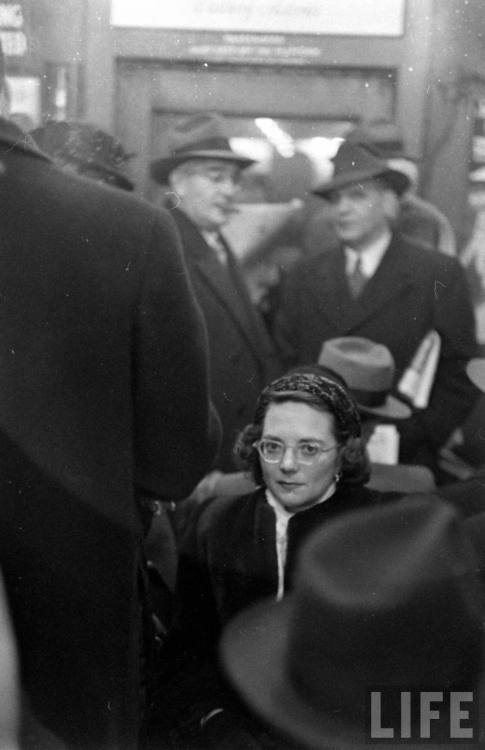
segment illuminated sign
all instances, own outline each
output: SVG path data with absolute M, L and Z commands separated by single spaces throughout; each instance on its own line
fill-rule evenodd
M 8 57 L 21 57 L 25 56 L 28 50 L 27 36 L 24 30 L 24 17 L 21 3 L 0 3 L 0 36 L 3 52 Z
M 163 3 L 158 0 L 111 0 L 111 22 L 113 26 L 207 31 L 270 32 L 285 34 L 301 34 L 401 36 L 404 31 L 405 0 L 178 0 L 174 3 Z

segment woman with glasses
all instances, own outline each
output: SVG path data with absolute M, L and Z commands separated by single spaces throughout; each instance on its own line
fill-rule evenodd
M 216 677 L 216 647 L 220 630 L 233 615 L 259 599 L 270 597 L 280 599 L 292 588 L 296 559 L 305 539 L 321 525 L 346 512 L 383 501 L 385 496 L 362 486 L 367 479 L 365 454 L 361 442 L 361 424 L 355 401 L 341 381 L 302 368 L 272 382 L 260 395 L 253 420 L 241 434 L 235 450 L 258 486 L 248 495 L 210 500 L 192 520 L 182 541 L 178 588 L 182 606 L 176 643 L 170 651 L 178 653 L 178 687 L 172 688 L 185 721 L 192 715 L 196 725 L 206 732 L 234 728 L 234 705 L 228 721 L 228 698 L 223 684 L 209 677 Z M 196 693 L 183 701 L 180 685 L 188 675 Z M 210 747 L 218 745 L 212 736 Z M 193 679 L 198 669 L 200 677 Z

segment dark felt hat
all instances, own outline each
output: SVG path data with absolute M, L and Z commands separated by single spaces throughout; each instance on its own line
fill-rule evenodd
M 88 123 L 75 121 L 50 121 L 30 132 L 31 136 L 41 149 L 55 160 L 63 164 L 73 164 L 81 173 L 96 174 L 104 181 L 117 187 L 130 191 L 134 190 L 134 185 L 124 173 L 123 168 L 125 163 L 135 155 L 127 153 L 120 142 L 112 136 L 96 126 Z
M 365 338 L 349 336 L 331 339 L 323 344 L 318 361 L 321 364 L 332 369 L 344 379 L 357 403 L 360 412 L 388 419 L 403 419 L 411 416 L 411 409 L 401 401 L 390 395 L 394 380 L 395 366 L 393 356 L 387 347 Z
M 226 627 L 221 644 L 222 661 L 232 682 L 249 705 L 284 734 L 310 748 L 334 747 L 349 748 L 369 742 L 369 695 L 371 690 L 451 690 L 471 690 L 480 696 L 480 679 L 483 666 L 483 639 L 484 595 L 478 571 L 478 557 L 460 515 L 448 504 L 432 496 L 415 495 L 374 508 L 350 513 L 318 529 L 302 551 L 294 591 L 280 602 L 262 603 L 240 614 Z
M 410 186 L 410 180 L 403 172 L 390 168 L 384 159 L 371 152 L 368 148 L 356 143 L 344 141 L 340 147 L 336 155 L 332 160 L 334 165 L 334 172 L 331 180 L 317 187 L 313 192 L 318 195 L 327 198 L 331 192 L 355 183 L 359 183 L 376 178 L 380 179 L 400 197 Z
M 368 148 L 383 159 L 404 159 L 415 162 L 420 161 L 419 157 L 415 154 L 410 153 L 406 148 L 403 139 L 396 126 L 390 123 L 372 122 L 367 123 L 360 123 L 354 126 L 345 136 L 346 141 L 359 144 Z
M 166 184 L 170 172 L 185 161 L 193 159 L 213 159 L 231 162 L 245 168 L 256 162 L 252 159 L 238 155 L 231 147 L 226 125 L 224 119 L 216 113 L 198 113 L 183 120 L 172 130 L 167 133 L 167 155 L 153 161 L 151 165 L 151 175 L 154 180 L 162 185 Z

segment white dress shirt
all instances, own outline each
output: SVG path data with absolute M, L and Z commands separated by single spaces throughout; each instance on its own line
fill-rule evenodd
M 351 276 L 359 259 L 361 260 L 361 272 L 368 280 L 374 275 L 389 245 L 392 236 L 390 231 L 386 231 L 381 237 L 363 249 L 357 251 L 349 247 L 345 247 L 346 265 L 346 272 L 347 276 Z

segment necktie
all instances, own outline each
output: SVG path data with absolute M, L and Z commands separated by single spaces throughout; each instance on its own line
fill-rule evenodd
M 367 281 L 367 277 L 365 275 L 362 270 L 362 260 L 359 256 L 352 272 L 348 276 L 348 282 L 350 291 L 353 298 L 356 299 L 360 296 Z
M 217 233 L 211 233 L 206 235 L 207 242 L 214 251 L 219 261 L 222 265 L 227 266 L 228 261 L 227 254 L 225 247 L 220 237 Z

